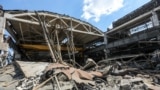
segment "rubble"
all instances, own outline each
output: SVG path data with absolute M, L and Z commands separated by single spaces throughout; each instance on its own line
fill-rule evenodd
M 0 69 L 0 90 L 11 90 L 15 89 L 16 85 L 18 85 L 19 80 L 23 79 L 24 77 L 20 70 L 13 65 L 8 65 L 8 66 L 1 68 Z
M 49 89 L 60 90 L 108 90 L 159 90 L 160 88 L 160 84 L 159 86 L 160 81 L 159 72 L 155 72 L 157 64 L 154 69 L 146 70 L 144 67 L 143 71 L 140 67 L 135 68 L 135 65 L 133 69 L 131 66 L 127 66 L 127 64 L 124 65 L 120 62 L 107 65 L 108 64 L 102 63 L 106 65 L 105 66 L 101 64 L 94 65 L 94 67 L 89 68 L 85 70 L 79 69 L 72 66 L 67 65 L 67 63 L 65 64 L 56 63 L 40 62 L 32 62 L 20 61 L 16 61 L 16 68 L 20 68 L 15 72 L 13 68 L 15 68 L 14 65 L 10 65 L 6 67 L 0 69 L 0 81 L 1 79 L 0 88 L 3 90 L 11 90 L 6 88 L 15 88 L 15 90 L 45 90 Z M 21 73 L 15 78 L 16 74 L 16 72 Z M 21 78 L 16 78 L 18 77 L 23 77 Z M 128 67 L 130 68 L 125 68 Z M 106 72 L 108 73 L 103 73 Z

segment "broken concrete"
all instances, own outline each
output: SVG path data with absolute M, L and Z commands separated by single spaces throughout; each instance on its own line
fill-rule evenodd
M 42 73 L 43 70 L 44 72 L 45 68 L 50 64 L 47 62 L 30 62 L 20 61 L 16 61 L 16 62 L 21 70 L 22 70 L 23 73 L 26 78 L 38 75 Z
M 20 68 L 21 72 L 24 74 L 25 78 L 21 79 L 22 78 L 14 78 L 10 76 L 16 76 L 16 72 L 21 73 L 19 72 L 15 71 L 14 67 L 8 66 L 7 67 L 0 70 L 1 89 L 8 90 L 9 86 L 18 90 L 23 90 L 27 89 L 32 90 L 39 90 L 54 89 L 52 88 L 57 89 L 61 88 L 61 90 L 65 90 L 67 88 L 69 89 L 78 88 L 78 90 L 87 90 L 85 89 L 91 90 L 99 88 L 102 88 L 99 90 L 106 90 L 104 89 L 115 90 L 150 90 L 148 89 L 158 90 L 160 89 L 159 82 L 159 78 L 157 73 L 155 76 L 146 73 L 144 74 L 141 73 L 142 71 L 137 72 L 140 69 L 135 69 L 127 71 L 125 71 L 124 75 L 119 74 L 114 75 L 113 72 L 116 70 L 123 70 L 123 66 L 121 66 L 121 69 L 115 69 L 118 68 L 116 65 L 109 64 L 110 68 L 108 68 L 107 64 L 105 67 L 101 68 L 97 68 L 98 67 L 102 67 L 97 65 L 98 66 L 93 67 L 94 68 L 96 67 L 98 71 L 86 71 L 69 66 L 66 64 L 55 63 L 39 62 L 32 62 L 16 61 L 17 68 Z M 102 74 L 103 70 L 104 72 L 106 70 L 110 71 L 108 73 Z M 22 77 L 22 75 L 18 75 L 18 77 Z M 30 70 L 34 70 L 32 71 L 30 73 Z M 135 74 L 134 70 L 136 71 L 136 73 Z
M 8 65 L 7 67 L 1 68 L 0 69 L 0 90 L 13 90 L 17 87 L 15 86 L 18 85 L 18 81 L 23 78 L 23 76 L 19 71 L 18 69 L 15 69 L 14 65 Z M 18 72 L 18 74 L 15 73 Z

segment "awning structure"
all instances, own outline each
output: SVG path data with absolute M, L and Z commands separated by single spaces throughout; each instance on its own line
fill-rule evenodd
M 75 47 L 75 51 L 82 51 L 85 44 L 86 44 L 104 36 L 103 32 L 99 30 L 99 29 L 88 23 L 75 18 L 71 17 L 67 15 L 63 15 L 55 13 L 44 11 L 36 11 L 48 30 L 48 38 L 49 36 L 55 45 L 59 44 L 62 48 L 61 50 L 63 51 L 67 50 L 67 44 L 69 41 L 69 40 L 73 42 Z M 10 33 L 12 37 L 15 41 L 17 45 L 24 49 L 31 49 L 36 50 L 34 49 L 41 50 L 49 50 L 47 47 L 47 43 L 44 37 L 44 33 L 40 24 L 39 21 L 38 17 L 34 11 L 16 10 L 5 10 L 4 15 L 4 16 L 6 19 L 6 30 Z M 56 39 L 54 35 L 55 35 L 55 31 L 57 32 L 58 40 L 54 40 Z

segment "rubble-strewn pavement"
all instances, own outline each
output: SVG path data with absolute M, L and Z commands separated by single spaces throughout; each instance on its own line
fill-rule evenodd
M 110 62 L 102 61 L 96 64 L 94 61 L 90 60 L 83 68 L 73 67 L 72 65 L 65 63 L 56 63 L 40 62 L 16 61 L 12 63 L 12 64 L 2 68 L 0 68 L 0 90 L 160 90 L 160 74 L 158 61 L 142 62 L 144 61 L 125 61 L 121 62 L 115 61 Z M 149 66 L 149 65 L 153 65 L 154 66 Z M 142 63 L 137 63 L 140 62 Z

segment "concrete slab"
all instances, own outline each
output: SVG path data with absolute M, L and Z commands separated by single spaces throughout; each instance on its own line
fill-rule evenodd
M 29 62 L 25 61 L 27 62 L 23 61 L 16 61 L 16 62 L 19 66 L 23 73 L 24 73 L 25 77 L 29 77 L 38 75 L 39 74 L 43 71 L 44 71 L 44 70 L 46 67 L 47 66 L 50 64 L 46 62 Z
M 4 43 L 0 42 L 0 50 L 8 51 L 8 46 L 9 48 L 8 43 Z

